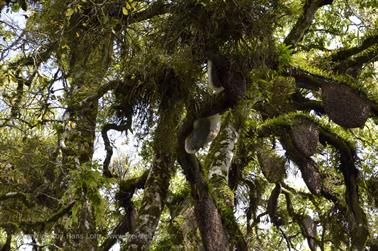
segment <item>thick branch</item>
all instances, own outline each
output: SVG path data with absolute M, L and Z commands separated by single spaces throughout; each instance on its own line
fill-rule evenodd
M 190 134 L 193 129 L 193 123 L 196 118 L 207 117 L 218 113 L 222 113 L 232 105 L 224 94 L 216 97 L 214 100 L 210 99 L 203 103 L 196 113 L 194 109 L 190 111 L 185 120 L 178 133 L 178 147 L 177 149 L 178 161 L 182 167 L 185 175 L 191 186 L 191 190 L 194 201 L 194 205 L 195 213 L 201 234 L 203 243 L 207 250 L 211 251 L 215 251 L 222 247 L 227 250 L 229 245 L 229 241 L 223 226 L 221 217 L 213 199 L 209 192 L 209 189 L 207 184 L 201 173 L 201 165 L 195 155 L 189 154 L 185 151 L 185 139 Z
M 348 209 L 348 213 L 349 229 L 351 233 L 352 249 L 362 250 L 365 245 L 368 235 L 367 219 L 365 213 L 360 205 L 358 187 L 359 172 L 355 166 L 356 156 L 356 151 L 352 146 L 343 140 L 337 135 L 323 128 L 320 131 L 320 141 L 324 144 L 330 144 L 338 150 L 340 154 L 340 168 L 343 174 L 346 188 L 345 197 Z
M 10 67 L 14 67 L 16 68 L 20 66 L 31 66 L 33 65 L 37 67 L 38 66 L 43 62 L 45 62 L 51 55 L 51 54 L 55 48 L 56 50 L 57 42 L 50 42 L 50 43 L 41 47 L 38 51 L 27 57 L 23 57 L 18 60 L 14 62 L 10 63 Z
M 234 204 L 234 199 L 233 192 L 228 185 L 228 175 L 232 160 L 235 144 L 239 138 L 240 123 L 236 122 L 230 114 L 223 120 L 223 124 L 220 133 L 212 143 L 206 159 L 207 166 L 209 173 L 209 181 L 212 188 L 211 192 L 226 228 L 231 241 L 237 250 L 247 250 L 247 244 L 233 214 Z
M 129 239 L 125 249 L 130 250 L 144 250 L 148 248 L 152 240 L 159 222 L 162 212 L 165 206 L 170 180 L 176 168 L 174 164 L 176 156 L 174 154 L 176 146 L 176 139 L 168 136 L 168 134 L 176 135 L 177 125 L 181 118 L 183 106 L 175 90 L 164 88 L 161 93 L 161 102 L 159 106 L 159 119 L 154 136 L 153 151 L 154 149 L 154 160 L 150 171 L 146 181 L 142 203 L 139 211 L 135 229 Z M 162 80 L 158 82 L 159 87 L 166 86 L 172 87 L 181 84 L 171 68 L 166 71 L 162 71 Z
M 290 135 L 287 134 L 287 130 L 289 130 L 298 119 L 300 121 L 305 119 L 308 120 L 306 116 L 299 114 L 295 114 L 288 118 L 283 121 L 278 119 L 277 123 L 269 124 L 268 125 L 258 129 L 257 133 L 259 137 L 267 137 L 272 134 L 280 136 L 280 140 L 282 144 L 290 158 L 299 168 L 302 174 L 302 177 L 306 184 L 312 194 L 316 195 L 320 195 L 333 202 L 340 208 L 342 204 L 339 200 L 337 196 L 331 189 L 324 185 L 322 179 L 321 174 L 315 162 L 309 157 L 304 155 L 297 147 L 292 140 Z M 317 125 L 319 128 L 320 126 L 318 123 Z M 312 123 L 316 123 L 314 120 Z
M 129 179 L 125 181 L 121 181 L 120 185 L 119 186 L 119 191 L 116 195 L 116 199 L 118 200 L 119 205 L 125 208 L 127 208 L 132 197 L 136 189 L 140 189 L 144 188 L 149 172 L 149 170 L 146 170 L 142 175 L 136 178 Z
M 348 58 L 359 53 L 368 48 L 375 45 L 376 44 L 378 44 L 378 35 L 372 35 L 374 36 L 370 36 L 364 39 L 360 45 L 358 46 L 347 49 L 343 49 L 337 52 L 331 56 L 332 61 L 336 62 L 343 61 Z
M 117 241 L 117 240 L 122 238 L 126 233 L 130 233 L 135 230 L 135 226 L 137 214 L 134 204 L 131 200 L 133 196 L 136 189 L 144 188 L 149 172 L 147 169 L 141 176 L 124 181 L 121 181 L 119 191 L 116 195 L 116 199 L 118 200 L 118 204 L 126 210 L 125 216 L 121 219 L 119 223 L 114 229 L 110 235 L 103 243 L 100 248 L 100 250 L 106 251 L 110 249 Z
M 309 246 L 312 251 L 316 251 L 317 250 L 318 242 L 317 236 L 316 225 L 310 216 L 306 215 L 302 215 L 295 212 L 294 208 L 291 201 L 291 197 L 290 193 L 284 190 L 283 192 L 285 196 L 286 200 L 287 210 L 289 214 L 293 219 L 300 227 L 303 235 L 307 240 Z
M 324 77 L 313 74 L 304 70 L 297 68 L 293 68 L 295 69 L 291 69 L 289 75 L 290 75 L 295 78 L 297 88 L 303 88 L 307 89 L 316 90 L 322 87 L 322 85 L 326 85 L 334 83 L 335 81 Z
M 222 220 L 214 201 L 210 194 L 209 189 L 204 179 L 201 174 L 201 169 L 200 164 L 195 155 L 193 155 L 186 153 L 184 144 L 185 138 L 179 137 L 180 146 L 178 150 L 178 160 L 183 169 L 187 179 L 191 186 L 191 190 L 194 201 L 194 206 L 196 218 L 199 226 L 204 246 L 210 251 L 216 251 L 220 247 L 224 247 L 225 250 L 228 250 L 229 242 L 223 227 Z
M 267 208 L 267 212 L 274 226 L 279 227 L 281 224 L 282 226 L 282 221 L 278 215 L 277 216 L 278 199 L 281 192 L 281 188 L 279 184 L 276 184 L 275 188 L 273 189 L 269 198 Z
M 325 111 L 323 106 L 322 106 L 321 102 L 315 100 L 311 100 L 304 97 L 298 92 L 297 92 L 292 95 L 293 102 L 297 109 L 300 110 L 310 112 L 311 110 L 315 111 L 318 115 L 325 115 Z
M 116 88 L 122 84 L 122 82 L 118 80 L 113 80 L 115 81 L 110 81 L 103 85 L 98 88 L 94 93 L 94 94 L 89 95 L 89 96 L 80 102 L 80 106 L 84 107 L 85 106 L 96 101 L 105 95 L 107 92 Z
M 299 41 L 301 41 L 305 33 L 311 24 L 315 16 L 316 11 L 321 7 L 325 5 L 332 4 L 333 0 L 307 0 L 303 10 L 303 13 L 300 18 L 299 18 L 291 31 L 284 41 L 285 44 L 292 47 L 295 47 Z
M 26 194 L 19 192 L 10 192 L 3 195 L 0 195 L 0 201 L 3 201 L 13 199 L 17 199 L 24 203 L 27 207 L 31 207 L 34 204 L 33 201 L 30 200 Z
M 65 215 L 69 214 L 70 213 L 73 206 L 74 206 L 75 202 L 71 202 L 71 203 L 60 209 L 51 215 L 45 220 L 37 221 L 33 222 L 27 221 L 21 221 L 18 223 L 16 223 L 20 227 L 27 232 L 31 230 L 32 229 L 37 229 L 40 231 L 44 229 L 48 224 L 54 223 L 59 219 Z M 16 227 L 15 223 L 9 222 L 10 223 L 3 223 L 2 226 L 11 226 Z
M 336 83 L 342 85 L 349 86 L 344 83 L 339 82 L 336 80 L 314 74 L 311 73 L 298 68 L 295 68 L 290 70 L 289 75 L 295 78 L 297 88 L 303 88 L 313 90 L 317 90 L 325 86 L 330 86 L 336 84 Z M 378 116 L 378 104 L 368 98 L 365 93 L 359 92 L 358 95 L 369 104 L 370 107 L 375 116 Z
M 129 208 L 128 206 L 126 214 L 112 232 L 110 236 L 104 241 L 99 250 L 106 251 L 110 250 L 117 241 L 118 239 L 122 239 L 122 238 L 125 234 L 129 232 L 133 232 L 135 227 L 136 213 L 137 213 L 134 206 L 130 200 Z
M 337 71 L 341 73 L 347 72 L 348 69 L 354 68 L 361 69 L 364 64 L 378 60 L 378 47 L 376 48 L 371 50 L 358 56 L 342 61 L 336 68 Z

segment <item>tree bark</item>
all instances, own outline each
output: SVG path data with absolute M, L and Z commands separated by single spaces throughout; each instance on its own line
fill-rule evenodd
M 175 170 L 174 164 L 176 157 L 174 154 L 176 147 L 176 142 L 175 137 L 170 137 L 167 135 L 175 135 L 177 126 L 180 120 L 180 115 L 182 111 L 183 107 L 175 95 L 180 94 L 171 89 L 178 85 L 177 80 L 172 69 L 167 69 L 159 78 L 160 82 L 158 83 L 160 87 L 167 86 L 160 90 L 162 99 L 159 110 L 160 117 L 155 134 L 153 147 L 155 154 L 154 160 L 145 185 L 144 194 L 141 207 L 138 213 L 138 217 L 136 223 L 136 229 L 132 234 L 126 245 L 122 250 L 147 250 L 152 240 L 162 212 L 165 205 L 170 180 Z M 166 92 L 173 94 L 170 98 Z
M 184 171 L 186 177 L 191 187 L 191 191 L 194 202 L 194 206 L 195 214 L 201 235 L 203 244 L 206 250 L 210 251 L 229 250 L 229 240 L 226 232 L 223 226 L 221 216 L 210 193 L 209 188 L 201 173 L 201 169 L 200 164 L 195 155 L 189 154 L 185 151 L 185 139 L 192 129 L 193 119 L 188 119 L 181 128 L 178 137 L 179 146 L 178 147 L 178 160 Z
M 207 158 L 207 166 L 209 174 L 209 182 L 212 188 L 211 193 L 216 203 L 217 208 L 221 215 L 225 227 L 229 236 L 231 245 L 230 249 L 236 248 L 236 250 L 247 250 L 247 245 L 241 232 L 234 216 L 234 193 L 228 185 L 228 177 L 232 162 L 236 143 L 239 138 L 239 127 L 230 114 L 224 121 L 220 133 L 212 143 Z

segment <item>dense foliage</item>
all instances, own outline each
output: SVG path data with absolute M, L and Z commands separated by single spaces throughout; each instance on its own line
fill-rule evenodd
M 115 245 L 126 250 L 378 250 L 378 87 L 377 83 L 378 59 L 378 0 L 173 0 L 108 0 L 0 0 L 0 246 L 2 251 L 24 248 L 35 250 L 108 250 Z M 222 117 L 219 133 L 209 145 L 196 153 L 185 151 L 185 139 L 193 136 L 202 121 L 217 117 Z M 209 79 L 220 82 L 222 91 L 215 92 L 208 86 Z

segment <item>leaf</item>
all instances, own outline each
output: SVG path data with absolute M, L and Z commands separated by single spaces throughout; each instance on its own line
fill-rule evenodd
M 122 9 L 123 14 L 126 16 L 130 13 L 129 12 L 124 6 Z
M 65 14 L 67 18 L 68 17 L 71 17 L 75 11 L 74 9 L 70 8 L 68 8 Z
M 72 129 L 74 129 L 76 126 L 76 124 L 72 121 L 68 121 L 68 126 Z

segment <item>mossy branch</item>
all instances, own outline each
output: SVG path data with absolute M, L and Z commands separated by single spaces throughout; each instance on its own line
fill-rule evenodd
M 355 55 L 377 44 L 378 44 L 378 33 L 374 35 L 368 36 L 362 41 L 360 45 L 350 48 L 346 49 L 342 49 L 331 55 L 331 60 L 335 62 L 338 62 L 346 60 L 346 59 Z

